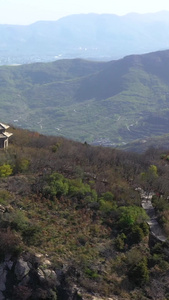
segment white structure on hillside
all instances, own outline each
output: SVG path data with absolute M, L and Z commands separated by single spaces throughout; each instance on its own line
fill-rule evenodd
M 8 140 L 11 135 L 14 135 L 11 133 L 5 131 L 9 128 L 9 126 L 2 123 L 0 123 L 0 148 L 7 148 L 8 146 Z

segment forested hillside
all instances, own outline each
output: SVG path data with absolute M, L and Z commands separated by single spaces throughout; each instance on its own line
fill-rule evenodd
M 168 282 L 169 260 L 168 255 L 169 247 L 168 242 L 161 242 L 152 235 L 147 224 L 149 217 L 141 206 L 141 200 L 138 187 L 148 193 L 153 190 L 154 194 L 152 201 L 156 209 L 158 221 L 166 236 L 169 234 L 168 201 L 169 190 L 168 186 L 169 174 L 168 153 L 151 149 L 142 155 L 125 152 L 110 148 L 96 147 L 58 137 L 43 136 L 38 133 L 12 128 L 13 135 L 8 150 L 0 152 L 0 240 L 0 248 L 1 266 L 5 273 L 1 278 L 0 295 L 6 299 L 84 299 L 91 299 L 108 298 L 121 300 L 132 299 L 160 299 L 168 299 Z
M 11 124 L 16 124 L 21 127 L 47 134 L 62 136 L 84 142 L 114 146 L 123 145 L 137 139 L 145 140 L 150 137 L 155 137 L 168 133 L 169 121 L 169 51 L 163 51 L 142 55 L 132 55 L 116 61 L 104 62 L 94 62 L 77 59 L 73 60 L 62 60 L 46 64 L 41 63 L 11 67 L 0 67 L 0 117 L 3 123 L 7 118 Z

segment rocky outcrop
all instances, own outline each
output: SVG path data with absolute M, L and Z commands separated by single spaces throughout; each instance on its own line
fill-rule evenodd
M 24 253 L 21 257 L 18 258 L 7 255 L 4 260 L 0 265 L 0 300 L 6 299 L 11 300 L 18 299 L 30 299 L 30 295 L 32 299 L 56 299 L 56 288 L 59 283 L 57 280 L 57 276 L 54 270 L 51 269 L 51 264 L 46 264 L 46 258 L 42 256 L 34 255 L 28 253 Z
M 41 299 L 74 300 L 85 300 L 79 293 L 77 287 L 72 284 L 72 287 L 67 281 L 66 277 L 69 272 L 69 267 L 66 267 L 60 270 L 53 268 L 51 263 L 48 257 L 38 253 L 33 255 L 29 253 L 24 253 L 21 257 L 17 258 L 10 255 L 6 255 L 5 259 L 0 263 L 0 300 L 6 300 L 4 299 L 13 300 Z
M 35 254 L 25 253 L 18 258 L 14 257 L 10 255 L 6 255 L 5 259 L 0 264 L 0 300 L 27 300 L 32 299 L 39 300 L 37 299 L 70 300 L 116 300 L 120 299 L 116 296 L 110 298 L 106 298 L 92 295 L 83 290 L 83 289 L 73 282 L 75 278 L 79 277 L 80 275 L 74 267 L 67 266 L 63 266 L 60 270 L 53 267 L 48 257 L 44 255 L 37 253 Z
M 11 261 L 11 256 L 7 255 L 5 258 L 5 259 L 2 263 L 1 261 L 0 268 L 0 296 L 1 294 L 0 299 L 3 299 L 3 293 L 6 289 L 7 274 L 11 271 L 13 264 L 12 259 Z
M 20 258 L 17 262 L 15 266 L 15 268 L 14 272 L 18 281 L 21 281 L 25 276 L 29 274 L 30 269 L 27 262 L 22 259 L 24 258 Z

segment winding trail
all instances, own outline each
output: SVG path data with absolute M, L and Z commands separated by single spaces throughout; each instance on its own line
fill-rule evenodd
M 147 193 L 141 189 L 140 188 L 141 198 L 142 200 L 141 204 L 142 206 L 145 210 L 150 219 L 147 222 L 150 228 L 151 233 L 156 237 L 159 241 L 164 242 L 168 239 L 167 238 L 164 233 L 157 220 L 157 216 L 156 215 L 155 210 L 152 204 L 152 196 L 155 194 L 151 193 Z

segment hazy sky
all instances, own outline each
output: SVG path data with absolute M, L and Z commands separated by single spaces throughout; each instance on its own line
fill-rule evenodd
M 122 15 L 126 14 L 130 12 L 145 13 L 150 12 L 155 12 L 163 10 L 169 10 L 169 0 L 105 0 L 0 0 L 0 24 L 30 24 L 39 20 L 56 20 L 64 16 L 73 14 L 82 13 L 108 13 L 113 14 Z

